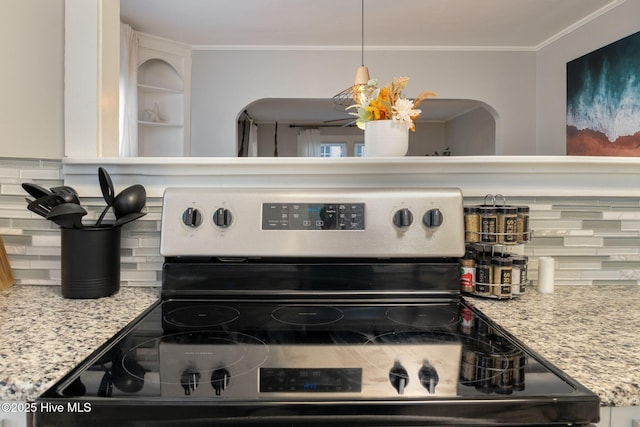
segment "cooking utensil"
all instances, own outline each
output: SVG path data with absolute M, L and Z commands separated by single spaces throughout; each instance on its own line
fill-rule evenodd
M 119 227 L 123 225 L 138 219 L 147 214 L 145 213 L 147 212 L 133 212 L 135 213 L 130 213 L 125 215 L 117 220 L 114 224 L 113 227 Z
M 113 389 L 113 383 L 111 379 L 111 375 L 109 371 L 105 368 L 105 372 L 102 378 L 98 389 L 97 396 L 100 397 L 111 397 Z
M 112 180 L 108 172 L 103 167 L 99 167 L 98 172 L 100 185 L 103 197 L 107 205 L 102 212 L 99 217 L 96 223 L 96 227 L 100 226 L 103 219 L 109 209 L 113 204 L 115 191 Z
M 41 216 L 46 218 L 46 216 L 48 212 L 42 208 L 37 204 L 33 203 L 36 201 L 31 197 L 26 197 L 25 200 L 27 203 L 27 209 Z
M 64 203 L 64 199 L 56 194 L 51 194 L 37 198 L 29 203 L 27 207 L 29 210 L 41 216 L 46 218 L 49 213 L 53 207 L 57 206 Z
M 53 194 L 56 194 L 62 197 L 66 203 L 74 203 L 79 205 L 80 203 L 79 197 L 77 191 L 71 187 L 67 186 L 60 186 L 56 187 L 53 187 L 50 189 Z
M 140 212 L 144 207 L 146 203 L 146 190 L 141 184 L 135 184 L 128 187 L 121 191 L 115 198 L 112 205 L 116 220 L 122 218 L 127 214 Z
M 87 214 L 87 211 L 79 205 L 74 203 L 66 203 L 54 206 L 46 216 L 46 218 L 54 222 L 63 228 L 83 228 L 81 218 Z
M 144 378 L 146 371 L 137 361 L 131 358 L 127 357 L 123 358 L 121 363 L 114 362 L 110 371 L 112 383 L 117 389 L 126 393 L 136 393 L 142 389 L 144 385 Z
M 80 377 L 78 377 L 63 391 L 63 395 L 67 397 L 80 397 L 85 395 L 86 391 L 86 386 L 82 382 Z
M 28 194 L 32 196 L 36 199 L 49 195 L 53 194 L 52 193 L 51 191 L 39 185 L 30 183 L 22 183 L 22 187 Z

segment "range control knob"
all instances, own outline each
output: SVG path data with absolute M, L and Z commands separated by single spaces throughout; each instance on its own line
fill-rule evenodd
M 218 208 L 214 213 L 213 217 L 213 221 L 215 225 L 222 228 L 226 228 L 230 226 L 233 221 L 233 217 L 231 213 L 228 209 L 224 208 Z
M 220 396 L 224 390 L 228 387 L 229 383 L 230 373 L 226 369 L 223 368 L 212 371 L 211 383 L 216 395 Z
M 191 395 L 191 392 L 196 390 L 199 384 L 200 380 L 200 373 L 196 370 L 192 368 L 189 368 L 182 373 L 181 378 L 181 385 L 185 391 L 185 395 Z
M 429 361 L 425 359 L 421 368 L 418 374 L 421 385 L 431 394 L 435 394 L 435 388 L 439 381 L 439 377 L 437 372 L 435 368 L 431 365 Z
M 436 228 L 442 225 L 444 218 L 443 214 L 437 207 L 433 209 L 429 210 L 424 214 L 423 219 L 423 224 L 428 228 Z
M 202 221 L 202 215 L 198 209 L 190 207 L 183 212 L 182 219 L 183 223 L 188 226 L 195 228 L 201 225 Z
M 409 381 L 408 371 L 400 364 L 397 360 L 389 372 L 389 379 L 392 386 L 397 390 L 398 394 L 403 395 L 406 387 Z
M 412 224 L 413 220 L 413 215 L 410 210 L 406 208 L 403 208 L 396 211 L 393 216 L 393 223 L 396 227 L 401 228 L 407 228 Z

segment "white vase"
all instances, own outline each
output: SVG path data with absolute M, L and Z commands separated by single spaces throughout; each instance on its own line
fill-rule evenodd
M 405 123 L 393 120 L 377 120 L 375 121 L 369 121 L 365 123 L 364 141 L 365 143 L 365 157 L 384 157 L 405 156 L 408 150 L 408 130 Z

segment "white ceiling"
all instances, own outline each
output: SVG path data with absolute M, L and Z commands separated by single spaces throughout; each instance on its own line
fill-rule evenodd
M 364 0 L 364 51 L 394 47 L 422 49 L 438 48 L 457 49 L 507 49 L 536 50 L 625 1 L 621 0 Z M 122 20 L 138 31 L 186 43 L 195 47 L 248 49 L 297 47 L 302 48 L 361 49 L 361 0 L 120 0 Z M 284 117 L 288 123 L 348 123 L 331 121 L 350 117 L 342 109 L 337 109 L 327 100 L 273 100 L 257 102 L 247 108 L 256 121 L 274 121 Z M 434 99 L 421 105 L 421 121 L 446 121 L 478 106 L 471 101 Z
M 421 47 L 491 47 L 538 48 L 559 35 L 621 3 L 626 0 L 365 0 L 364 5 L 365 43 L 369 48 L 394 46 Z M 121 18 L 136 30 L 199 46 L 361 46 L 361 0 L 121 0 Z

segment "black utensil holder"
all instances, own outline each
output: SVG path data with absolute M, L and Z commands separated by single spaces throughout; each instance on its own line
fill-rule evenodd
M 118 291 L 120 286 L 120 265 L 121 227 L 88 227 L 79 229 L 61 229 L 61 291 L 63 297 L 73 299 L 87 299 L 98 298 L 112 295 Z

